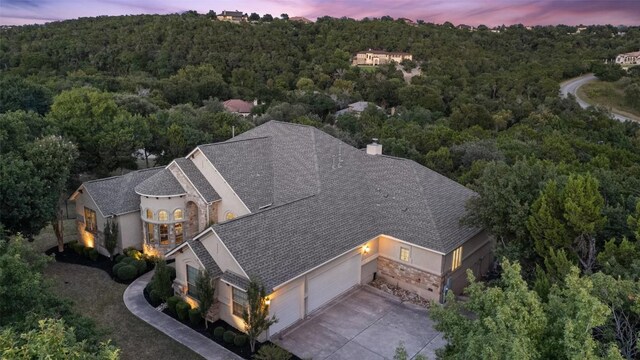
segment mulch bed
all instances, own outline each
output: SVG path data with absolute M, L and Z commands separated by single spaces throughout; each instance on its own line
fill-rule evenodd
M 230 330 L 237 334 L 241 334 L 238 330 L 222 320 L 218 320 L 208 325 L 208 330 L 202 321 L 199 325 L 192 325 L 189 320 L 183 321 L 179 320 L 178 317 L 167 308 L 162 312 L 194 330 L 232 352 L 245 359 L 252 359 L 252 356 L 248 339 L 246 344 L 242 347 L 238 347 L 233 344 L 226 343 L 222 338 L 216 338 L 213 334 L 214 329 L 218 327 L 223 327 L 225 331 Z M 262 343 L 256 342 L 256 353 L 262 346 L 273 345 L 273 344 L 270 340 Z M 155 307 L 150 300 L 147 289 L 145 287 L 144 294 L 145 298 L 149 304 Z M 292 354 L 291 355 L 290 360 L 300 360 L 302 359 Z
M 123 284 L 129 284 L 135 280 L 125 281 L 118 279 L 112 271 L 113 266 L 116 264 L 115 259 L 112 260 L 105 256 L 100 254 L 98 255 L 98 259 L 94 261 L 84 256 L 77 253 L 65 243 L 63 252 L 58 252 L 57 245 L 45 251 L 45 254 L 50 256 L 53 255 L 56 261 L 59 262 L 87 266 L 105 271 L 114 281 Z M 147 262 L 147 269 L 145 273 L 153 270 L 154 265 Z

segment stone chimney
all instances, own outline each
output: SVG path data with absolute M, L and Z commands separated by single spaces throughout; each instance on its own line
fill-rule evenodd
M 367 154 L 372 155 L 382 155 L 382 145 L 378 143 L 378 139 L 376 138 L 372 138 L 373 142 L 372 143 L 367 145 L 366 152 Z

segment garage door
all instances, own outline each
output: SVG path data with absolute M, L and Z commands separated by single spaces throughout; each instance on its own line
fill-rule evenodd
M 270 327 L 269 334 L 272 335 L 277 333 L 296 322 L 303 317 L 303 282 L 296 286 L 286 290 L 282 294 L 280 291 L 276 292 L 270 306 L 270 315 L 275 315 L 278 320 L 278 322 Z
M 330 267 L 325 271 L 308 280 L 308 312 L 310 313 L 342 293 L 359 283 L 360 277 L 360 266 L 361 260 L 360 253 L 343 262 Z

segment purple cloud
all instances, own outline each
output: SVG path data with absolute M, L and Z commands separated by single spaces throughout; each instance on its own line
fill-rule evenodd
M 223 10 L 240 10 L 248 13 L 255 12 L 262 14 L 269 13 L 275 16 L 285 12 L 292 16 L 304 16 L 312 19 L 322 16 L 361 18 L 389 15 L 395 18 L 404 17 L 438 23 L 449 21 L 455 24 L 463 23 L 471 25 L 485 24 L 491 26 L 496 25 L 520 23 L 531 25 L 566 24 L 570 25 L 585 24 L 624 24 L 635 25 L 640 24 L 640 0 L 404 0 L 392 1 L 370 0 L 258 0 L 254 1 L 240 0 L 221 0 L 211 3 L 195 0 L 183 0 L 179 2 L 170 0 L 85 0 L 80 7 L 76 1 L 68 0 L 1 0 L 0 5 L 0 24 L 21 24 L 39 22 L 45 22 L 49 19 L 67 19 L 80 17 L 106 15 L 145 14 L 163 14 L 194 10 L 203 13 L 213 10 L 219 12 Z

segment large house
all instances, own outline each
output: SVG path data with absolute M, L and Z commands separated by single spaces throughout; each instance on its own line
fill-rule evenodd
M 412 60 L 412 55 L 408 53 L 402 52 L 389 52 L 385 51 L 373 50 L 369 49 L 368 51 L 362 51 L 357 53 L 353 59 L 353 65 L 367 65 L 374 66 L 386 64 L 393 62 L 400 63 L 404 60 Z
M 247 22 L 248 20 L 248 16 L 240 11 L 236 10 L 237 11 L 229 11 L 225 10 L 223 11 L 218 16 L 217 14 L 217 19 L 221 21 L 226 21 L 236 23 Z
M 166 167 L 137 171 L 123 176 L 85 182 L 74 195 L 83 242 L 104 252 L 100 233 L 106 218 L 111 217 L 120 224 L 119 247 L 134 246 L 175 259 L 176 274 L 175 291 L 192 304 L 198 303 L 195 282 L 200 270 L 206 269 L 216 280 L 216 302 L 208 313 L 212 320 L 221 319 L 242 330 L 241 312 L 246 303 L 246 289 L 251 276 L 259 279 L 269 291 L 270 312 L 280 320 L 268 330 L 267 337 L 282 331 L 351 288 L 381 278 L 426 298 L 441 301 L 447 289 L 460 293 L 466 284 L 466 268 L 478 275 L 484 273 L 492 261 L 492 241 L 482 229 L 461 225 L 467 200 L 478 195 L 465 187 L 411 160 L 382 155 L 382 146 L 374 142 L 364 150 L 357 149 L 313 127 L 295 124 L 271 121 L 224 142 L 198 146 L 187 157 L 176 159 Z
M 636 51 L 638 52 L 632 52 L 618 55 L 616 58 L 616 63 L 622 65 L 640 65 L 640 51 Z
M 251 102 L 245 101 L 241 99 L 230 99 L 223 102 L 223 106 L 226 111 L 246 117 L 251 115 L 251 110 L 252 112 L 253 107 L 257 105 L 257 100 Z

